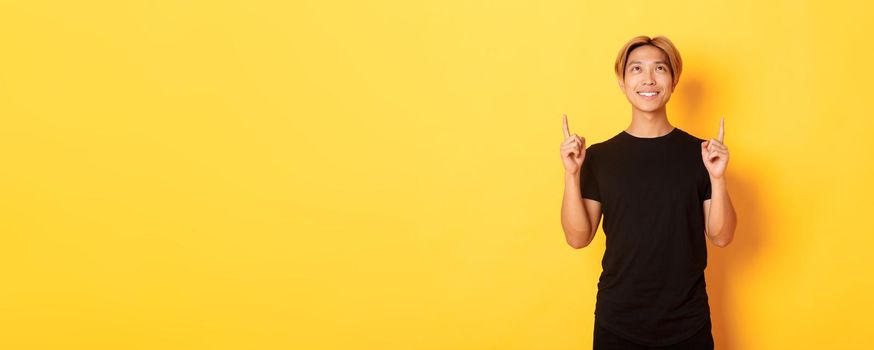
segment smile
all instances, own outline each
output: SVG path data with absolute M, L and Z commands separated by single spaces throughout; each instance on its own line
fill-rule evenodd
M 646 99 L 653 99 L 661 92 L 637 92 L 637 94 L 645 98 Z

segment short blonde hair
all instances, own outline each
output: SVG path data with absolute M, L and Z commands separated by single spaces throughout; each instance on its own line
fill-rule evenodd
M 632 50 L 640 46 L 649 45 L 656 47 L 662 50 L 668 58 L 673 80 L 673 87 L 677 86 L 682 70 L 682 60 L 679 51 L 667 37 L 663 36 L 656 36 L 651 38 L 647 36 L 636 36 L 627 42 L 620 51 L 616 59 L 614 69 L 618 78 L 624 80 L 625 69 L 628 56 Z

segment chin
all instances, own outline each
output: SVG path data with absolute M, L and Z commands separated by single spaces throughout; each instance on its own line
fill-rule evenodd
M 643 105 L 637 104 L 632 105 L 637 109 L 644 112 L 653 112 L 663 108 L 665 108 L 666 104 L 657 104 L 659 105 L 647 104 Z

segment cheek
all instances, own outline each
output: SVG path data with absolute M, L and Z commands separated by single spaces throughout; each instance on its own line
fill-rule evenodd
M 634 79 L 628 79 L 626 80 L 625 81 L 625 90 L 627 94 L 632 95 L 630 94 L 635 94 L 635 87 L 638 86 L 638 82 Z
M 666 94 L 670 94 L 674 91 L 673 90 L 672 84 L 673 86 L 673 82 L 672 80 L 668 80 L 664 82 L 663 87 L 664 85 L 664 90 Z
M 671 78 L 669 75 L 668 75 L 667 75 L 660 78 L 660 83 L 664 86 L 668 87 L 669 89 L 673 82 L 672 76 Z

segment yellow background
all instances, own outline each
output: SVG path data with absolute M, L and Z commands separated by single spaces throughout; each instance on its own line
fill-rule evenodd
M 701 138 L 715 137 L 720 116 L 726 116 L 726 143 L 729 148 L 728 187 L 740 219 L 734 242 L 724 249 L 709 244 L 708 288 L 718 349 L 851 349 L 871 343 L 874 183 L 872 6 L 861 1 L 617 2 L 451 1 L 84 1 L 6 1 L 0 4 L 0 267 L 0 349 L 591 349 L 594 304 L 605 238 L 600 230 L 591 247 L 575 251 L 565 243 L 559 219 L 564 174 L 559 155 L 562 113 L 568 113 L 570 128 L 594 144 L 615 135 L 630 123 L 630 107 L 616 85 L 611 65 L 622 44 L 634 35 L 668 35 L 680 49 L 686 66 L 667 113 L 673 124 Z

